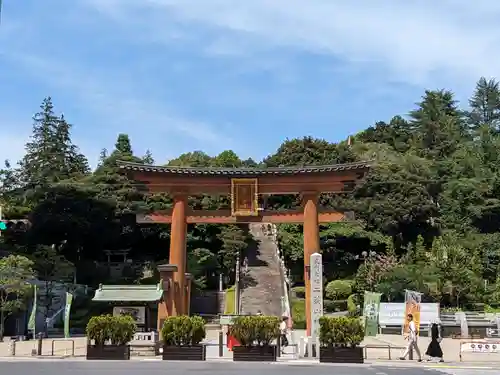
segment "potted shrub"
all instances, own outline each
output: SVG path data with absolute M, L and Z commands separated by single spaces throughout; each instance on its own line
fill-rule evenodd
M 200 343 L 205 337 L 205 322 L 200 316 L 172 316 L 164 320 L 161 332 L 163 343 L 163 360 L 177 360 L 204 361 L 206 358 L 206 346 Z
M 87 353 L 86 359 L 91 359 L 108 360 L 106 359 L 126 360 L 130 360 L 130 346 L 127 344 L 132 340 L 137 327 L 133 318 L 129 316 L 122 316 L 102 315 L 93 317 L 89 321 L 86 328 L 86 333 L 88 338 Z
M 239 316 L 234 319 L 231 328 L 231 334 L 241 345 L 233 347 L 233 361 L 275 362 L 277 355 L 277 345 L 275 343 L 279 338 L 279 326 L 281 321 L 279 317 L 271 316 Z
M 320 317 L 320 332 L 319 336 L 320 346 L 320 362 L 339 363 L 364 363 L 363 349 L 359 345 L 364 338 L 364 328 L 359 318 L 353 317 Z

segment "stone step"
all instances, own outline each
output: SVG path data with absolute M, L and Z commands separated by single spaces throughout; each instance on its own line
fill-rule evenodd
M 248 249 L 246 255 L 248 262 L 248 269 L 242 268 L 242 276 L 240 298 L 240 313 L 245 314 L 255 314 L 260 311 L 265 315 L 270 315 L 281 316 L 282 312 L 282 306 L 281 297 L 283 296 L 281 275 L 279 263 L 276 254 L 277 250 L 276 245 L 271 237 L 262 228 L 263 224 L 250 224 L 250 231 L 254 238 L 258 243 L 257 249 Z

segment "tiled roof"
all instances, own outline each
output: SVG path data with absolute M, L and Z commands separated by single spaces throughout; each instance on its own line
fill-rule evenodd
M 161 286 L 161 282 L 157 285 L 100 285 L 95 294 L 93 301 L 112 302 L 126 301 L 127 302 L 151 302 L 161 300 L 163 293 Z
M 308 174 L 363 170 L 369 169 L 370 165 L 366 162 L 349 163 L 318 166 L 300 166 L 288 167 L 266 168 L 215 168 L 209 167 L 205 168 L 197 167 L 154 166 L 137 163 L 118 161 L 120 168 L 130 171 L 143 172 L 160 173 L 182 175 L 200 175 L 223 176 L 251 176 L 274 175 L 285 175 Z

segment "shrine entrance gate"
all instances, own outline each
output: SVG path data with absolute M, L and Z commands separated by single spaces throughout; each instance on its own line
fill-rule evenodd
M 153 166 L 127 162 L 119 162 L 120 167 L 134 179 L 144 184 L 151 193 L 167 192 L 173 198 L 173 206 L 171 210 L 138 216 L 138 223 L 162 223 L 171 224 L 171 238 L 169 258 L 170 264 L 160 266 L 159 270 L 164 283 L 164 297 L 158 306 L 158 329 L 167 316 L 189 314 L 189 305 L 191 284 L 190 275 L 186 273 L 186 246 L 187 224 L 196 223 L 287 223 L 303 223 L 304 237 L 304 272 L 306 303 L 306 323 L 308 336 L 311 328 L 310 285 L 310 255 L 320 251 L 319 234 L 319 223 L 339 222 L 345 218 L 345 214 L 317 207 L 320 193 L 345 193 L 351 191 L 369 170 L 369 165 L 363 162 L 322 166 L 267 168 L 202 168 Z M 265 197 L 280 194 L 300 194 L 302 198 L 302 208 L 298 210 L 276 211 L 267 211 L 259 207 L 259 196 Z M 231 199 L 231 210 L 193 210 L 188 207 L 188 196 L 204 194 L 216 195 L 229 195 Z

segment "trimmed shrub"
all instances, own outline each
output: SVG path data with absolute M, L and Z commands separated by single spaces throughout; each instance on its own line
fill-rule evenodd
M 332 317 L 324 316 L 320 318 L 320 335 L 319 339 L 322 346 L 327 347 L 354 347 L 360 344 L 364 338 L 364 328 L 359 318 L 351 317 Z
M 173 316 L 165 319 L 161 332 L 163 341 L 166 346 L 190 346 L 197 345 L 206 337 L 205 322 L 200 316 L 188 316 L 184 315 L 182 316 Z
M 325 292 L 326 298 L 333 300 L 342 300 L 347 299 L 351 295 L 352 291 L 351 283 L 347 281 L 341 280 L 333 280 L 326 285 Z
M 360 306 L 360 296 L 357 294 L 352 294 L 348 297 L 347 302 L 347 309 L 349 313 L 351 316 L 355 316 L 360 314 L 360 308 L 357 307 Z
M 243 346 L 269 346 L 273 340 L 278 339 L 280 334 L 279 326 L 281 322 L 280 317 L 270 316 L 239 316 L 234 319 L 231 328 L 231 335 Z
M 108 315 L 93 316 L 89 321 L 86 328 L 86 333 L 89 340 L 93 340 L 97 346 L 103 346 L 108 340 L 113 345 L 125 345 L 131 341 L 137 329 L 135 321 L 132 317 L 127 315 L 117 316 Z
M 297 286 L 290 289 L 292 290 L 292 294 L 293 292 L 297 298 L 305 298 L 305 295 L 306 291 L 304 286 Z
M 324 310 L 329 313 L 333 312 L 346 311 L 347 309 L 347 300 L 333 300 L 335 301 L 325 299 L 323 302 Z

